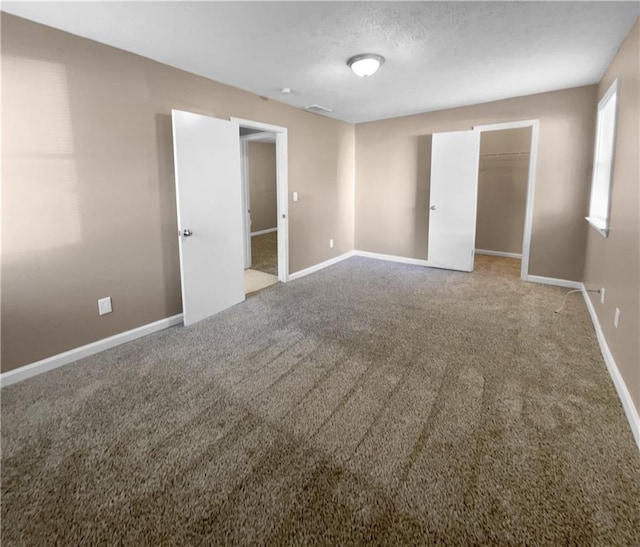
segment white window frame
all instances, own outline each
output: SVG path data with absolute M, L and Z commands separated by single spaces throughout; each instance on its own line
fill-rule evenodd
M 599 102 L 598 107 L 596 133 L 589 214 L 585 219 L 604 237 L 608 237 L 609 227 L 612 183 L 613 179 L 618 103 L 618 78 L 612 84 Z M 605 109 L 613 99 L 613 114 L 610 132 L 606 132 L 607 125 L 603 120 Z M 610 157 L 604 158 L 600 157 L 606 147 L 610 149 Z M 610 142 L 605 142 L 606 138 Z

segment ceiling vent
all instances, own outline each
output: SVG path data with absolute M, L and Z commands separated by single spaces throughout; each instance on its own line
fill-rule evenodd
M 327 108 L 317 104 L 312 104 L 314 105 L 309 105 L 304 107 L 304 110 L 320 114 L 327 114 L 333 112 L 333 110 L 329 108 Z

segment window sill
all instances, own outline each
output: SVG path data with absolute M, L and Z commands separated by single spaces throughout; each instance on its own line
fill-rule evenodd
M 604 237 L 608 237 L 609 229 L 605 222 L 598 218 L 590 217 L 585 217 L 588 223 L 599 233 Z

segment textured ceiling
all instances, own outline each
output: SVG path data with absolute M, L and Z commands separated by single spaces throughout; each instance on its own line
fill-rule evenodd
M 21 3 L 3 2 L 2 10 L 110 45 L 299 107 L 316 103 L 334 110 L 330 116 L 354 123 L 418 113 L 589 84 L 597 82 L 638 15 L 639 2 L 155 2 Z M 348 57 L 363 52 L 381 53 L 387 61 L 376 75 L 361 80 L 345 66 Z M 281 95 L 280 88 L 291 87 L 293 94 Z

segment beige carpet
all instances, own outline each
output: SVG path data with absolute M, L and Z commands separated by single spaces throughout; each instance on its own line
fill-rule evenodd
M 278 282 L 277 276 L 251 269 L 244 270 L 244 278 L 245 294 L 249 294 L 270 286 Z
M 278 275 L 277 237 L 277 236 L 277 232 L 270 233 L 251 237 L 252 257 L 252 269 L 257 270 L 274 275 Z
M 355 257 L 306 278 L 258 292 L 244 303 L 187 329 L 176 327 L 58 369 L 2 390 L 2 545 L 432 545 L 640 545 L 640 456 L 603 362 L 580 294 L 571 295 L 562 314 L 554 315 L 566 291 L 517 280 L 517 261 L 479 256 L 474 274 L 454 273 Z

